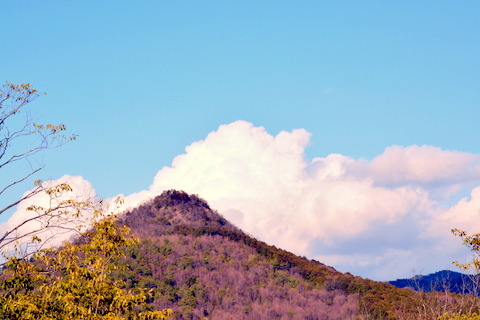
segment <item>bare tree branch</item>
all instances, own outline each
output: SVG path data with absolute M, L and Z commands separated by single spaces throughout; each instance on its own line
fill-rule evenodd
M 15 185 L 24 181 L 30 177 L 34 174 L 40 171 L 43 167 L 39 167 L 41 168 L 38 168 L 29 173 L 24 177 L 17 181 L 15 181 L 8 185 L 4 187 L 4 189 L 0 191 L 0 195 L 4 192 L 9 188 Z M 4 212 L 0 211 L 0 214 Z
M 31 167 L 23 172 L 19 170 L 13 171 L 10 165 L 22 161 L 29 161 L 34 156 L 42 151 L 59 147 L 68 142 L 76 139 L 76 135 L 67 137 L 62 133 L 67 129 L 64 124 L 55 125 L 49 124 L 37 124 L 26 106 L 42 95 L 29 84 L 14 84 L 7 82 L 0 89 L 0 169 L 18 173 L 19 177 L 10 181 L 0 180 L 0 196 L 5 196 L 5 192 L 14 186 L 26 181 L 41 170 L 45 166 Z M 42 192 L 46 192 L 51 198 L 50 206 L 44 209 L 39 207 L 30 207 L 30 216 L 0 236 L 0 251 L 21 240 L 36 236 L 49 229 L 59 232 L 68 229 L 70 224 L 74 221 L 75 215 L 79 213 L 72 210 L 74 203 L 66 201 L 58 202 L 61 193 L 71 191 L 66 185 L 62 185 L 59 189 L 55 186 L 48 188 L 42 186 L 41 181 L 35 183 L 35 187 L 21 197 L 8 203 L 0 208 L 0 215 L 37 195 Z M 56 203 L 51 202 L 56 199 Z

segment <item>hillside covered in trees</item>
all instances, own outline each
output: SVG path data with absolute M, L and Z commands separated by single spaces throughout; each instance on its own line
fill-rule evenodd
M 207 203 L 196 195 L 189 195 L 182 191 L 169 190 L 134 209 L 115 215 L 106 213 L 102 202 L 78 202 L 70 199 L 65 202 L 71 209 L 88 208 L 97 212 L 97 218 L 92 218 L 91 229 L 83 232 L 71 242 L 64 242 L 60 247 L 40 250 L 30 255 L 11 255 L 3 265 L 0 280 L 0 319 L 10 320 L 25 319 L 107 319 L 111 320 L 212 319 L 279 319 L 340 320 L 395 319 L 477 320 L 475 313 L 479 311 L 479 299 L 476 295 L 433 291 L 429 292 L 398 288 L 388 283 L 377 282 L 337 271 L 333 268 L 317 261 L 298 256 L 260 241 L 246 234 L 209 207 Z M 465 237 L 465 241 L 476 243 L 476 237 Z M 41 212 L 42 207 L 33 207 Z
M 176 319 L 435 319 L 446 313 L 460 313 L 468 307 L 469 312 L 478 308 L 474 299 L 463 295 L 416 292 L 406 289 L 397 288 L 390 284 L 370 280 L 338 272 L 333 268 L 314 260 L 309 260 L 265 243 L 247 235 L 210 208 L 208 204 L 196 195 L 189 195 L 182 191 L 170 190 L 134 209 L 121 214 L 117 224 L 129 226 L 133 235 L 141 240 L 138 244 L 127 249 L 125 260 L 118 260 L 122 264 L 128 264 L 128 269 L 115 272 L 115 278 L 125 281 L 127 288 L 150 288 L 151 292 L 147 308 L 153 310 L 172 308 Z

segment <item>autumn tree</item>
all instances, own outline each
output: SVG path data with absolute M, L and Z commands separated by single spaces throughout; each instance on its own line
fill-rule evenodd
M 452 233 L 456 236 L 458 236 L 463 240 L 462 244 L 468 247 L 473 252 L 473 257 L 471 261 L 467 263 L 460 263 L 457 261 L 452 262 L 456 265 L 464 272 L 471 276 L 473 287 L 470 293 L 473 297 L 473 303 L 471 304 L 463 311 L 466 314 L 456 314 L 452 316 L 445 315 L 441 320 L 480 320 L 480 315 L 472 311 L 478 311 L 480 307 L 480 289 L 479 291 L 480 285 L 480 233 L 470 235 L 465 231 L 457 229 L 452 229 Z
M 480 315 L 479 315 L 475 313 L 467 315 L 465 314 L 462 315 L 456 314 L 453 316 L 446 315 L 439 318 L 439 320 L 480 320 Z
M 0 88 L 0 168 L 0 172 L 13 174 L 13 178 L 0 180 L 0 215 L 15 207 L 42 192 L 47 192 L 48 196 L 54 198 L 61 192 L 69 191 L 69 185 L 60 185 L 55 188 L 50 185 L 46 186 L 38 180 L 31 190 L 15 200 L 8 201 L 7 191 L 30 178 L 43 168 L 43 164 L 35 164 L 32 157 L 43 151 L 61 146 L 68 142 L 76 139 L 77 135 L 67 136 L 63 134 L 66 129 L 66 125 L 39 124 L 35 122 L 35 118 L 27 106 L 43 94 L 34 89 L 31 84 L 14 84 L 7 82 Z M 24 241 L 26 237 L 33 239 L 43 230 L 57 226 L 65 225 L 68 202 L 61 203 L 57 202 L 37 216 L 31 216 L 0 235 L 0 251 L 5 251 L 5 247 L 17 241 Z M 27 166 L 17 166 L 23 163 Z
M 142 307 L 146 302 L 149 292 L 139 289 L 135 291 L 122 289 L 126 286 L 122 281 L 112 279 L 111 273 L 121 267 L 116 263 L 123 255 L 123 250 L 138 241 L 128 235 L 130 229 L 117 227 L 114 213 L 105 214 L 108 207 L 100 200 L 75 198 L 72 187 L 67 183 L 54 184 L 37 180 L 32 189 L 21 197 L 0 207 L 0 215 L 26 201 L 30 204 L 26 209 L 25 219 L 0 234 L 0 251 L 4 258 L 0 283 L 0 319 L 109 319 L 152 320 L 167 319 L 173 312 L 169 309 L 158 311 L 144 311 Z M 42 95 L 29 84 L 16 85 L 7 82 L 0 90 L 0 168 L 18 174 L 8 182 L 2 181 L 0 187 L 0 200 L 5 199 L 8 190 L 23 182 L 42 169 L 43 165 L 32 165 L 32 157 L 40 152 L 57 147 L 76 139 L 75 135 L 68 137 L 62 134 L 66 129 L 65 125 L 37 124 L 26 106 Z M 82 236 L 74 243 L 66 242 L 59 248 L 41 248 L 33 251 L 26 249 L 25 243 L 45 243 L 45 231 L 54 230 L 53 238 L 65 229 L 78 231 Z M 42 194 L 49 200 L 46 206 L 34 201 Z M 28 163 L 27 170 L 23 172 L 14 166 L 22 161 Z M 86 228 L 91 231 L 80 232 Z
M 458 267 L 464 271 L 472 273 L 476 275 L 480 275 L 480 233 L 469 235 L 464 231 L 457 229 L 453 229 L 452 232 L 454 235 L 458 236 L 463 240 L 462 244 L 468 247 L 473 253 L 473 257 L 472 261 L 468 263 L 462 264 L 457 261 L 454 262 Z
M 144 290 L 135 291 L 123 289 L 126 284 L 109 276 L 120 267 L 115 261 L 124 256 L 124 249 L 137 243 L 137 239 L 128 236 L 130 230 L 126 227 L 117 227 L 114 214 L 105 215 L 103 204 L 98 202 L 78 202 L 72 200 L 70 205 L 84 211 L 87 207 L 93 210 L 92 229 L 83 233 L 76 243 L 67 242 L 59 249 L 43 249 L 35 253 L 30 260 L 22 259 L 13 255 L 9 257 L 0 280 L 0 319 L 33 319 L 44 320 L 48 319 L 113 320 L 127 319 L 132 320 L 159 320 L 168 318 L 174 313 L 171 309 L 139 312 L 139 307 L 145 304 L 149 293 Z M 35 207 L 35 210 L 43 211 L 43 208 Z

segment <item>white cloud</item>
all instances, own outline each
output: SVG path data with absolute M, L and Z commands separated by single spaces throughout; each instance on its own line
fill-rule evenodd
M 464 259 L 466 252 L 450 232 L 451 228 L 458 227 L 473 232 L 480 231 L 480 186 L 480 156 L 428 146 L 390 147 L 371 161 L 333 154 L 308 161 L 303 153 L 309 143 L 310 133 L 303 129 L 271 135 L 262 127 L 256 127 L 246 121 L 237 121 L 220 127 L 205 138 L 188 146 L 185 153 L 174 158 L 171 166 L 160 169 L 149 189 L 126 197 L 124 208 L 133 207 L 167 189 L 178 189 L 199 195 L 228 219 L 248 233 L 266 242 L 332 265 L 343 271 L 379 280 L 385 280 L 411 276 L 413 271 L 434 272 L 451 266 L 451 261 Z M 94 193 L 89 183 L 77 176 L 79 185 Z M 469 198 L 457 199 L 461 190 L 472 191 Z
M 480 184 L 479 155 L 444 150 L 429 146 L 390 147 L 371 161 L 353 159 L 339 154 L 331 154 L 324 158 L 315 158 L 309 162 L 304 157 L 304 150 L 309 142 L 310 134 L 302 129 L 271 135 L 262 127 L 255 127 L 244 120 L 221 126 L 204 139 L 187 146 L 186 153 L 175 157 L 171 167 L 163 167 L 157 174 L 149 191 L 143 192 L 143 196 L 153 196 L 166 189 L 175 188 L 198 194 L 228 219 L 247 232 L 269 243 L 306 256 L 339 257 L 333 250 L 343 253 L 344 260 L 338 260 L 337 267 L 344 269 L 347 260 L 352 273 L 377 278 L 387 276 L 394 277 L 398 274 L 388 261 L 403 262 L 407 270 L 434 270 L 448 266 L 454 251 L 447 257 L 436 244 L 446 242 L 458 244 L 449 231 L 454 225 L 456 215 L 443 207 L 443 201 L 463 188 Z M 474 211 L 480 209 L 480 199 L 469 201 L 469 215 L 465 217 L 466 223 L 475 219 Z M 353 247 L 362 252 L 362 260 L 356 260 L 359 254 L 348 249 Z M 428 232 L 434 225 L 439 227 L 436 233 Z M 137 193 L 129 198 L 141 198 Z M 355 246 L 362 243 L 367 247 Z
M 458 184 L 464 184 L 470 181 L 478 181 L 480 177 L 480 155 L 476 155 L 463 152 L 453 151 L 446 151 L 437 147 L 412 145 L 407 147 L 393 146 L 386 148 L 383 154 L 378 156 L 366 165 L 367 174 L 372 176 L 376 182 L 388 185 L 400 185 L 412 183 L 433 186 L 450 186 Z
M 475 187 L 471 192 L 470 197 L 466 197 L 461 199 L 452 207 L 442 210 L 438 210 L 437 214 L 431 218 L 431 222 L 425 230 L 423 231 L 422 236 L 426 238 L 436 238 L 440 240 L 435 244 L 437 248 L 445 251 L 454 252 L 461 243 L 461 238 L 452 239 L 455 241 L 450 241 L 453 237 L 451 231 L 454 228 L 466 231 L 470 234 L 480 233 L 480 187 Z

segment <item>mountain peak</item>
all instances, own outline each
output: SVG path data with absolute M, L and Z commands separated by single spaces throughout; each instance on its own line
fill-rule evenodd
M 179 190 L 172 189 L 165 191 L 160 195 L 155 197 L 153 201 L 156 208 L 159 209 L 165 207 L 180 205 L 185 205 L 195 207 L 203 208 L 211 210 L 207 202 L 203 199 L 198 197 L 198 195 L 190 195 L 183 191 Z
M 197 195 L 187 194 L 186 192 L 171 189 L 166 191 L 136 208 L 126 212 L 120 217 L 120 222 L 129 226 L 135 234 L 143 236 L 152 236 L 174 232 L 180 228 L 188 228 L 193 229 L 209 227 L 214 227 L 226 229 L 232 231 L 241 231 L 229 222 L 221 215 L 217 212 L 211 209 L 207 202 Z

